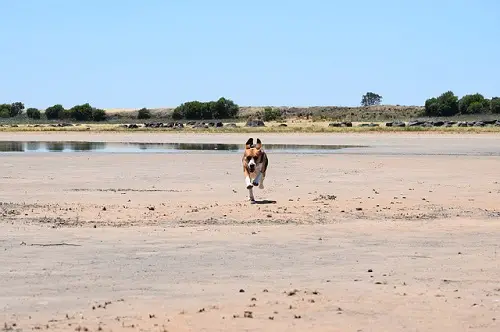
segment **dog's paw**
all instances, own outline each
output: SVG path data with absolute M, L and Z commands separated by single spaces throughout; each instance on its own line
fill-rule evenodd
M 253 186 L 257 186 L 260 184 L 256 181 L 254 181 L 252 182 Z
M 252 189 L 253 187 L 253 185 L 251 184 L 249 184 L 245 187 L 248 189 Z
M 250 200 L 250 204 L 256 204 L 256 201 L 254 200 Z

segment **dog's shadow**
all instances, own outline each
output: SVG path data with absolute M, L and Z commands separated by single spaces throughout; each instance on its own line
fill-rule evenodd
M 274 200 L 254 200 L 256 201 L 252 201 L 251 204 L 260 204 L 264 205 L 269 204 L 275 204 L 278 202 Z

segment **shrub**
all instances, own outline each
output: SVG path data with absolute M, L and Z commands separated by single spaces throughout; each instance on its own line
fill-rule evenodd
M 86 103 L 81 105 L 77 105 L 73 107 L 67 112 L 65 117 L 66 117 L 79 121 L 87 121 L 92 120 L 93 116 L 93 109 L 90 105 L 89 103 Z
M 475 114 L 482 113 L 484 110 L 483 102 L 475 101 L 468 106 L 467 111 L 468 114 Z
M 41 117 L 41 111 L 36 108 L 28 108 L 26 111 L 28 118 L 33 119 L 40 119 Z
M 490 102 L 490 111 L 495 114 L 500 114 L 500 98 L 498 97 L 493 97 Z
M 239 106 L 235 104 L 232 100 L 221 97 L 216 101 L 203 102 L 197 101 L 190 101 L 182 104 L 175 108 L 172 114 L 172 118 L 175 120 L 186 119 L 190 120 L 213 119 L 228 119 L 237 117 L 239 110 Z
M 14 117 L 21 114 L 24 109 L 24 104 L 21 102 L 14 102 L 16 103 L 8 104 L 0 104 L 0 117 L 5 118 Z
M 107 116 L 105 110 L 101 109 L 93 108 L 92 111 L 92 117 L 93 121 L 97 121 L 97 122 L 106 120 Z
M 21 114 L 25 107 L 23 103 L 21 102 L 15 102 L 11 104 L 10 113 L 10 117 L 14 117 Z
M 0 104 L 0 117 L 2 118 L 6 118 L 10 117 L 11 111 L 11 104 Z
M 473 114 L 487 112 L 489 109 L 489 100 L 484 98 L 484 96 L 478 93 L 474 94 L 464 95 L 459 101 L 458 105 L 460 114 Z M 475 104 L 473 108 L 469 107 L 473 104 Z
M 435 98 L 431 98 L 426 100 L 425 105 L 425 115 L 430 116 L 450 116 L 455 115 L 459 112 L 458 105 L 458 97 L 454 95 L 453 91 L 448 91 Z
M 137 118 L 140 119 L 149 119 L 151 118 L 151 114 L 150 110 L 146 108 L 143 108 L 138 111 L 138 114 Z
M 266 107 L 264 110 L 263 116 L 263 120 L 266 121 L 275 121 L 281 119 L 281 111 L 278 109 L 274 109 L 270 107 Z
M 48 120 L 61 119 L 63 118 L 66 112 L 65 111 L 64 107 L 60 104 L 57 104 L 50 107 L 45 110 L 45 114 Z

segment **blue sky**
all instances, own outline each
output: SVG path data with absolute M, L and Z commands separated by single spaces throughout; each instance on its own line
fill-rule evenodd
M 234 0 L 71 0 L 0 0 L 0 40 L 2 44 L 0 55 L 0 102 L 24 101 L 27 106 L 44 108 L 59 102 L 66 107 L 88 102 L 97 107 L 109 108 L 171 107 L 190 100 L 208 101 L 224 96 L 243 106 L 252 105 L 301 106 L 324 105 L 359 106 L 362 94 L 371 90 L 382 95 L 384 104 L 424 105 L 425 99 L 451 89 L 458 95 L 479 92 L 488 97 L 500 95 L 500 2 L 493 0 L 422 0 L 418 1 L 394 0 L 365 1 L 275 0 L 238 1 Z

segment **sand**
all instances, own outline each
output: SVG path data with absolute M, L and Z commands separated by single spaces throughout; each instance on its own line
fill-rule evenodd
M 250 205 L 238 154 L 56 154 L 1 154 L 0 199 L 2 265 L 0 269 L 0 325 L 11 330 L 116 331 L 459 331 L 500 331 L 500 230 L 500 180 L 499 135 L 379 134 L 299 135 L 267 134 L 261 136 L 263 143 L 315 143 L 371 145 L 366 150 L 346 151 L 332 155 L 270 154 L 270 167 L 264 190 L 255 189 L 255 197 L 262 204 Z M 219 135 L 84 133 L 0 133 L 0 140 L 63 140 L 244 143 L 248 135 L 226 134 Z

